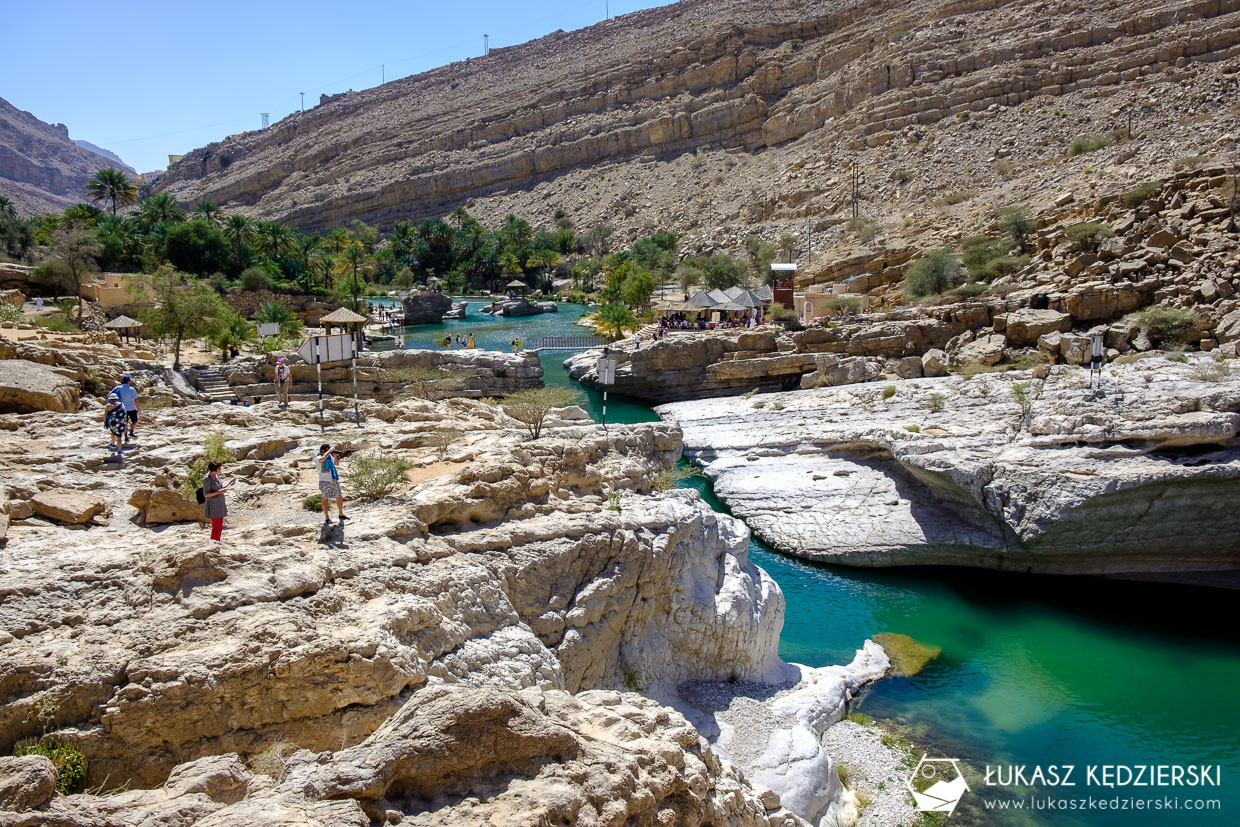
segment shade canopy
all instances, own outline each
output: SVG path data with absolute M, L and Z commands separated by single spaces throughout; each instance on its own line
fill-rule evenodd
M 724 290 L 716 289 L 707 294 L 718 303 L 728 302 L 731 298 Z
M 514 280 L 505 286 L 511 288 L 526 288 L 527 284 L 519 280 Z
M 687 303 L 695 307 L 704 308 L 712 307 L 720 303 L 719 301 L 712 297 L 712 295 L 703 291 L 700 291 L 689 299 Z
M 765 302 L 773 301 L 774 296 L 774 292 L 770 285 L 764 285 L 751 292 L 760 299 Z
M 320 318 L 319 322 L 333 324 L 363 323 L 367 321 L 366 317 L 360 315 L 351 311 L 345 307 L 341 307 L 329 314 Z
M 120 329 L 141 327 L 144 323 L 126 316 L 122 315 L 108 322 L 104 326 L 105 328 Z
M 745 308 L 750 308 L 761 307 L 764 303 L 761 299 L 751 292 L 743 289 L 738 295 L 732 298 L 732 303 Z

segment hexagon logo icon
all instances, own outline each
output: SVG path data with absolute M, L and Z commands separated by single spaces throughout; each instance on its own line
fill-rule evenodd
M 959 767 L 958 759 L 950 758 L 930 758 L 925 753 L 906 781 L 906 786 L 914 798 L 916 809 L 921 812 L 938 812 L 950 815 L 965 792 L 970 789 Z

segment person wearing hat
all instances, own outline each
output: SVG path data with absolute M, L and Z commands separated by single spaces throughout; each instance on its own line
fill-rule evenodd
M 118 457 L 123 457 L 123 442 L 128 423 L 127 416 L 120 399 L 114 392 L 108 395 L 105 409 L 104 424 L 110 436 L 109 446 Z
M 316 460 L 318 471 L 318 481 L 321 497 L 321 503 L 325 519 L 325 525 L 329 525 L 333 522 L 330 517 L 329 503 L 331 499 L 335 499 L 337 507 L 339 519 L 342 523 L 349 518 L 343 513 L 343 496 L 339 481 L 339 474 L 334 460 L 335 452 L 329 444 L 322 444 Z
M 124 441 L 127 442 L 136 436 L 135 427 L 139 418 L 140 407 L 138 403 L 138 393 L 133 385 L 129 374 L 122 374 L 121 383 L 109 392 L 109 396 L 116 395 L 124 408 L 128 423 L 128 433 Z
M 289 392 L 291 388 L 291 373 L 284 358 L 279 358 L 276 363 L 275 373 L 277 396 L 279 404 L 285 408 L 289 402 Z

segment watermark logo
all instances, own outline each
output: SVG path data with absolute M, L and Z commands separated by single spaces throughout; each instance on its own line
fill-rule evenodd
M 959 767 L 958 759 L 950 758 L 929 758 L 924 754 L 906 781 L 906 786 L 912 795 L 918 811 L 951 814 L 966 791 L 970 789 Z

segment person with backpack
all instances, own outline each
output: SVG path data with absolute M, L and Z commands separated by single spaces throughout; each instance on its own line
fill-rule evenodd
M 204 504 L 204 516 L 209 519 L 211 527 L 211 539 L 218 542 L 221 538 L 224 518 L 227 514 L 225 495 L 228 490 L 236 482 L 235 478 L 227 484 L 220 482 L 219 475 L 222 465 L 220 461 L 210 461 L 208 465 L 208 474 L 203 478 L 199 500 Z
M 342 523 L 349 519 L 343 512 L 343 496 L 339 481 L 339 475 L 334 459 L 334 450 L 329 444 L 323 444 L 316 459 L 318 470 L 318 481 L 321 497 L 321 503 L 325 519 L 325 525 L 329 525 L 333 522 L 330 517 L 329 501 L 335 498 L 339 519 Z
M 128 433 L 124 441 L 126 442 L 136 437 L 135 427 L 139 419 L 140 407 L 137 401 L 138 395 L 136 389 L 131 383 L 131 378 L 129 374 L 122 374 L 121 383 L 112 389 L 108 394 L 117 396 L 123 406 L 128 422 Z
M 281 407 L 286 407 L 289 403 L 289 398 L 291 386 L 291 373 L 284 358 L 279 358 L 276 364 L 275 373 L 277 397 Z
M 123 457 L 124 436 L 128 426 L 128 417 L 119 397 L 115 394 L 109 394 L 106 402 L 104 421 L 105 427 L 109 433 L 110 439 L 109 447 L 113 450 L 117 457 Z

